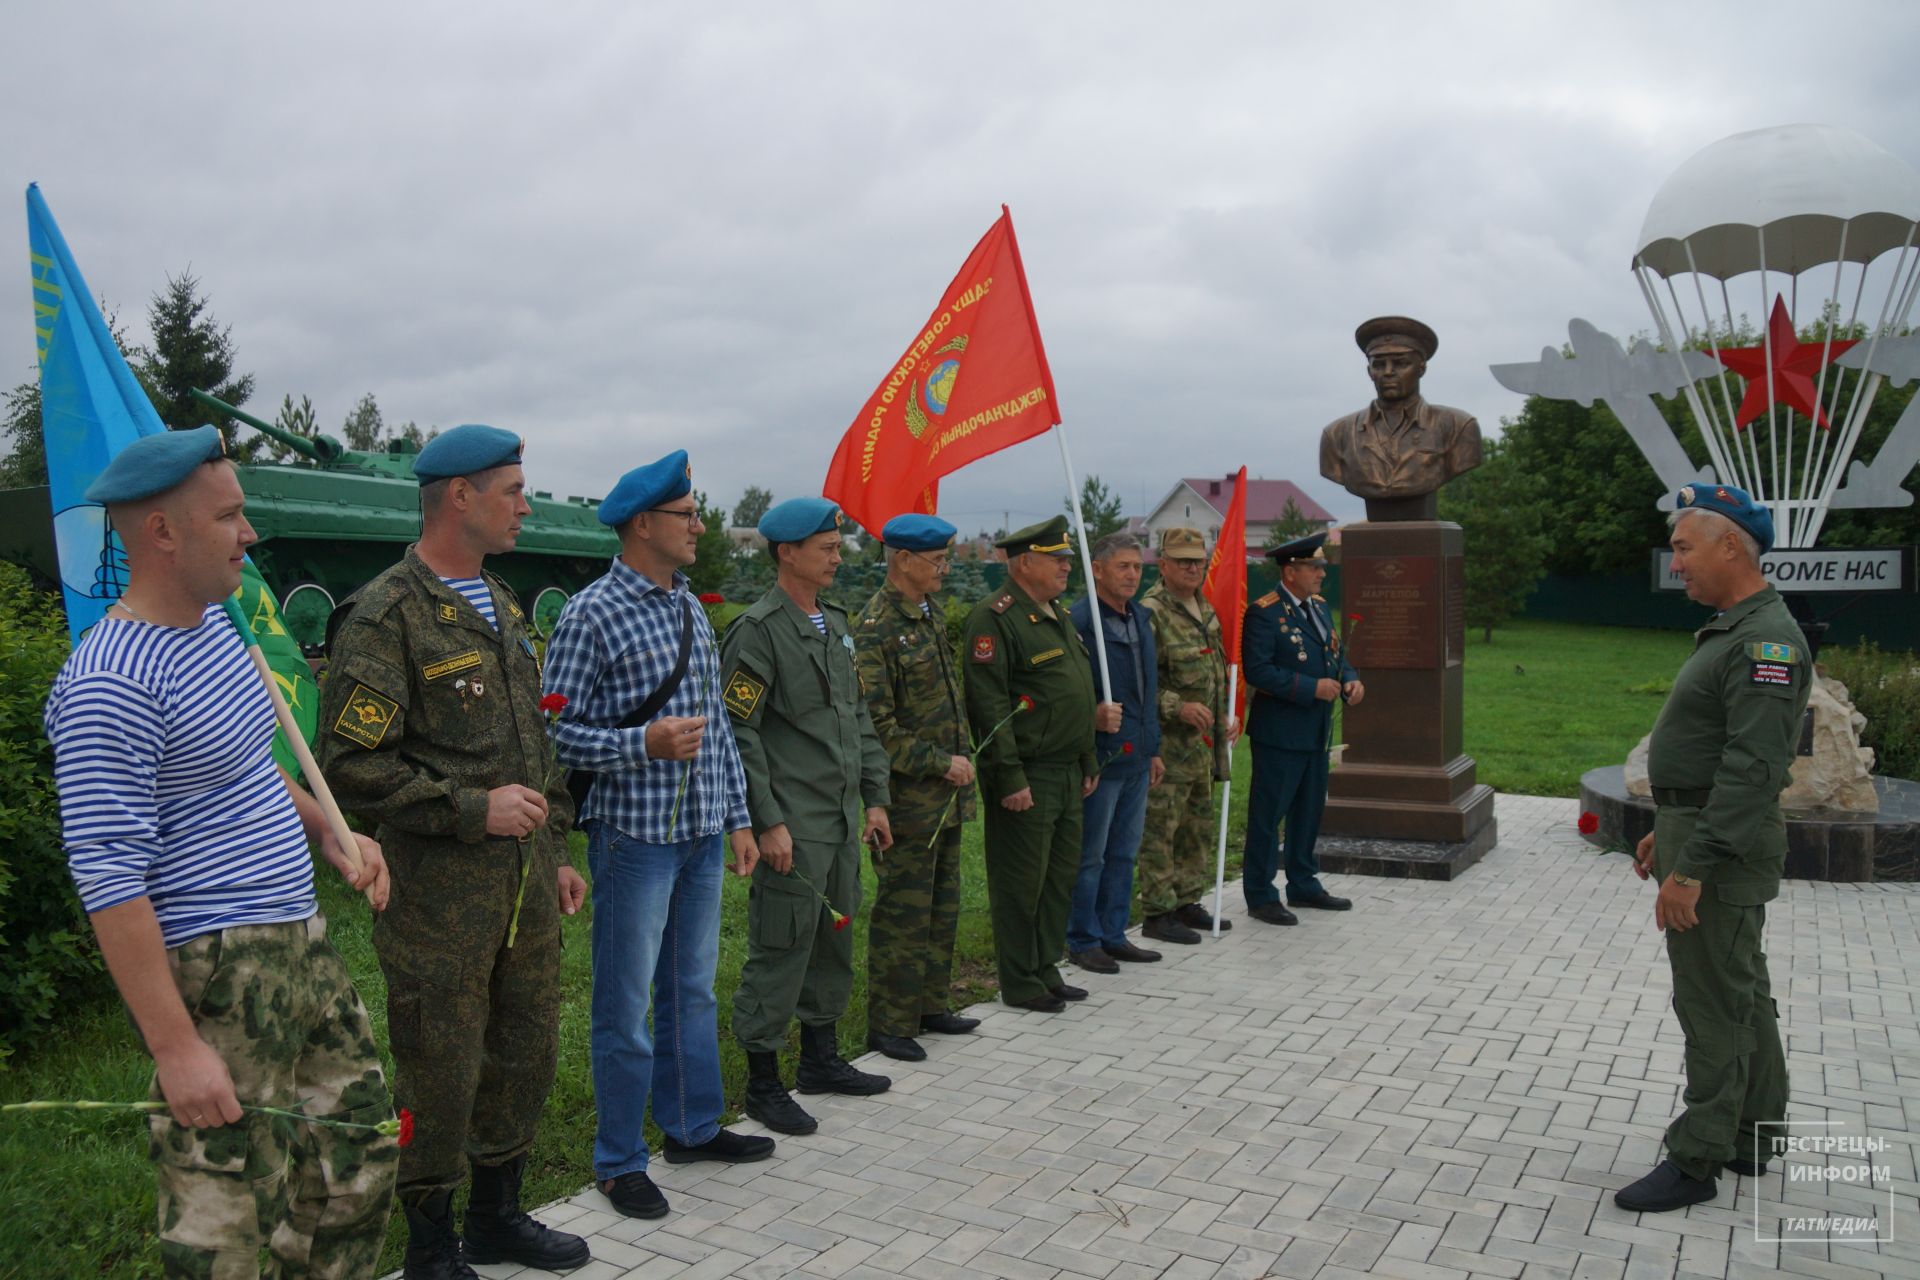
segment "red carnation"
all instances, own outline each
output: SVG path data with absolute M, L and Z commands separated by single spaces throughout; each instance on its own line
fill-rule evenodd
M 542 713 L 558 716 L 569 704 L 569 700 L 564 694 L 556 693 L 550 693 L 541 697 L 538 704 L 539 709 Z
M 716 605 L 725 603 L 725 598 L 722 594 L 713 592 L 699 594 L 698 601 L 704 605 Z
M 1209 655 L 1213 653 L 1213 649 L 1209 646 L 1198 651 L 1201 656 Z
M 1581 835 L 1591 835 L 1598 831 L 1600 824 L 1598 816 L 1592 812 L 1583 812 L 1578 819 L 1577 828 Z
M 1203 734 L 1202 737 L 1203 744 L 1210 748 L 1214 745 L 1212 739 L 1208 736 Z
M 1023 694 L 1018 699 L 1016 709 L 1022 711 L 1030 711 L 1034 709 L 1036 704 L 1033 698 L 1029 695 Z
M 410 1109 L 402 1107 L 398 1113 L 400 1125 L 397 1137 L 398 1145 L 403 1148 L 409 1145 L 413 1139 L 414 1133 L 414 1117 Z
M 1360 614 L 1350 613 L 1346 615 L 1347 619 L 1351 623 L 1358 624 L 1363 620 Z
M 836 911 L 833 915 L 832 927 L 834 931 L 842 931 L 846 929 L 850 922 L 850 917 Z
M 1129 742 L 1122 745 L 1121 752 L 1125 755 L 1131 755 L 1134 751 L 1133 743 Z

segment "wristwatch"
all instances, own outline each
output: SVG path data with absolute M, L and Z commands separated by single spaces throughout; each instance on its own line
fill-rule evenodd
M 1701 880 L 1687 876 L 1676 871 L 1670 874 L 1670 879 L 1675 883 L 1683 887 L 1692 888 L 1698 888 L 1703 885 Z

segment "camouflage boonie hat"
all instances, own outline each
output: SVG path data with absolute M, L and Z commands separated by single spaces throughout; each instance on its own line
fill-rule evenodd
M 1209 554 L 1205 536 L 1199 529 L 1184 526 L 1167 528 L 1161 531 L 1158 550 L 1161 559 L 1206 560 Z

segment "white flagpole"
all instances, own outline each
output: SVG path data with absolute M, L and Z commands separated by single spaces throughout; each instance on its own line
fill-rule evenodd
M 1231 785 L 1232 740 L 1231 736 L 1232 720 L 1237 699 L 1238 664 L 1230 664 L 1228 697 L 1225 703 L 1229 720 L 1227 732 L 1229 743 L 1228 749 L 1229 775 L 1223 784 L 1217 847 L 1215 892 L 1214 896 L 1212 935 L 1217 940 L 1221 930 L 1220 918 L 1224 891 L 1224 879 Z M 1216 726 L 1217 733 L 1222 731 Z
M 1106 651 L 1104 644 L 1104 629 L 1100 622 L 1095 593 L 1091 556 L 1079 499 L 1079 490 L 1070 459 L 1063 424 L 1055 423 L 1053 432 L 1058 442 L 1067 481 L 1072 516 L 1080 546 L 1085 584 L 1090 600 L 1095 602 L 1090 607 L 1091 629 L 1094 635 L 1097 663 L 1100 674 L 1104 701 L 1114 701 Z

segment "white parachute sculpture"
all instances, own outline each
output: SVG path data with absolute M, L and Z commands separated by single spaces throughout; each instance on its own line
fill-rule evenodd
M 1780 548 L 1813 547 L 1830 508 L 1907 506 L 1915 500 L 1901 483 L 1920 458 L 1920 396 L 1905 412 L 1869 467 L 1850 461 L 1876 394 L 1886 378 L 1900 385 L 1920 375 L 1920 339 L 1904 333 L 1920 288 L 1920 173 L 1881 147 L 1851 131 L 1822 125 L 1791 125 L 1739 134 L 1710 145 L 1681 165 L 1655 194 L 1631 265 L 1656 327 L 1661 350 L 1639 345 L 1632 352 L 1582 319 L 1569 322 L 1573 360 L 1548 347 L 1538 362 L 1492 366 L 1496 379 L 1513 391 L 1587 403 L 1605 399 L 1629 431 L 1669 492 L 1701 478 L 1736 485 L 1772 508 Z M 1650 398 L 1683 392 L 1708 448 L 1710 471 L 1693 466 Z M 1764 327 L 1759 347 L 1724 348 L 1740 316 L 1758 313 Z M 1797 327 L 1825 322 L 1815 342 L 1799 343 Z

